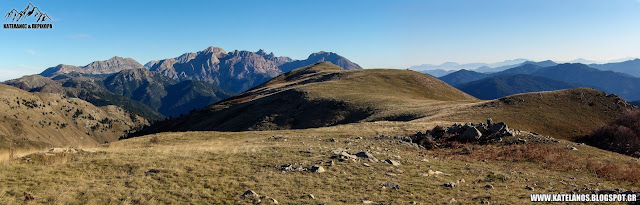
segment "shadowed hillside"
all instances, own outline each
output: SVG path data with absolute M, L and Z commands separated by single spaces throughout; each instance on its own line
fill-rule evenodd
M 252 130 L 293 129 L 328 126 L 365 121 L 389 120 L 394 121 L 406 121 L 422 117 L 434 109 L 429 105 L 452 101 L 475 101 L 476 99 L 430 76 L 413 71 L 386 69 L 355 70 L 349 71 L 330 63 L 324 62 L 301 68 L 279 76 L 255 88 L 184 117 L 158 123 L 142 133 L 147 133 L 164 131 L 211 130 L 229 131 Z

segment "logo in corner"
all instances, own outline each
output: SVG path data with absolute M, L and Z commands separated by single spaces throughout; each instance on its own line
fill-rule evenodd
M 53 20 L 49 16 L 31 3 L 30 2 L 24 10 L 20 11 L 13 9 L 6 14 L 5 17 L 6 20 L 11 20 L 11 22 L 16 22 L 16 23 L 4 24 L 4 29 L 49 29 L 53 28 L 52 24 L 46 24 L 42 22 L 44 22 Z M 21 21 L 30 18 L 28 17 L 35 18 L 36 24 L 23 24 L 25 23 L 19 24 L 17 22 Z

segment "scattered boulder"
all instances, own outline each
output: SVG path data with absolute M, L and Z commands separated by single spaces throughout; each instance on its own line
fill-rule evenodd
M 314 165 L 311 167 L 311 171 L 315 173 L 321 173 L 325 172 L 325 170 L 322 166 Z
M 493 185 L 489 184 L 488 184 L 484 186 L 484 188 L 488 189 L 492 189 L 495 187 Z
M 402 164 L 399 162 L 394 160 L 388 159 L 386 159 L 385 162 L 390 164 L 394 166 L 399 166 Z
M 355 154 L 356 156 L 373 162 L 377 162 L 378 161 L 371 153 L 367 152 L 359 152 Z
M 394 182 L 388 181 L 389 182 L 384 182 L 379 185 L 383 185 L 381 186 L 389 188 L 394 189 L 399 189 L 400 187 L 400 185 Z
M 524 188 L 528 190 L 534 191 L 534 188 L 530 186 L 526 185 Z
M 292 164 L 285 164 L 280 166 L 280 170 L 285 171 L 293 171 L 293 167 Z
M 374 202 L 373 201 L 363 200 L 362 199 L 362 204 L 373 204 Z
M 309 195 L 305 195 L 301 198 L 314 199 L 315 199 L 315 196 L 312 194 L 307 194 Z
M 330 158 L 338 159 L 340 161 L 352 160 L 356 160 L 358 157 L 355 155 L 350 154 L 350 153 L 343 149 L 336 149 L 338 150 L 333 150 L 334 155 Z
M 458 140 L 463 141 L 475 141 L 479 140 L 482 136 L 482 133 L 475 127 L 468 127 L 460 136 L 459 134 Z
M 248 190 L 242 194 L 242 197 L 244 198 L 248 198 L 252 197 L 257 198 L 260 196 L 257 193 L 251 190 Z
M 453 182 L 447 182 L 449 183 L 444 183 L 443 186 L 446 187 L 452 188 L 457 186 L 457 184 Z
M 260 199 L 266 201 L 268 205 L 269 203 L 273 204 L 279 204 L 277 200 L 267 196 L 261 196 Z

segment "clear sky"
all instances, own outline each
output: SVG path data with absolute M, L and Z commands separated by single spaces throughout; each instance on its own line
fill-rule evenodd
M 264 49 L 277 55 L 303 59 L 311 53 L 323 50 L 336 52 L 367 68 L 404 68 L 423 63 L 436 64 L 447 62 L 493 62 L 518 58 L 565 61 L 581 58 L 601 60 L 640 56 L 640 0 L 425 0 L 419 1 L 361 0 L 221 1 L 175 1 L 87 0 L 78 1 L 13 0 L 0 2 L 1 17 L 12 9 L 22 10 L 30 2 L 52 17 L 53 30 L 26 30 L 0 29 L 0 81 L 36 73 L 58 64 L 85 65 L 96 60 L 104 60 L 115 56 L 130 57 L 143 64 L 151 60 L 176 57 L 185 52 L 196 52 L 210 46 L 218 46 L 228 51 Z M 3 17 L 0 22 L 11 23 Z

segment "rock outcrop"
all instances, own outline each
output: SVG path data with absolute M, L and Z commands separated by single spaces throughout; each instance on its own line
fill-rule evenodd
M 516 136 L 516 131 L 510 128 L 503 122 L 495 123 L 489 118 L 486 123 L 477 123 L 455 124 L 449 127 L 436 126 L 434 129 L 425 131 L 425 133 L 419 132 L 412 136 L 410 136 L 413 142 L 428 148 L 433 148 L 443 146 L 446 142 L 451 141 L 465 142 L 486 143 L 501 142 L 504 137 Z

